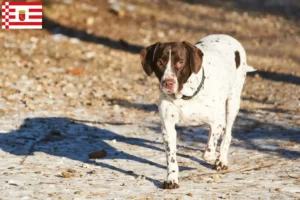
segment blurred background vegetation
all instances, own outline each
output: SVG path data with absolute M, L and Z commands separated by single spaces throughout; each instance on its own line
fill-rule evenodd
M 300 59 L 300 38 L 299 13 L 300 5 L 298 0 L 161 0 L 43 0 L 43 30 L 1 30 L 0 35 L 0 66 L 5 68 L 12 67 L 13 75 L 5 76 L 9 82 L 16 86 L 15 81 L 24 75 L 39 82 L 45 77 L 52 81 L 47 86 L 67 87 L 61 81 L 66 79 L 66 75 L 74 76 L 67 81 L 74 82 L 74 89 L 64 89 L 76 92 L 71 98 L 82 98 L 79 105 L 91 105 L 96 106 L 111 105 L 111 99 L 122 99 L 128 101 L 154 103 L 157 98 L 157 85 L 154 77 L 146 77 L 141 68 L 138 54 L 141 49 L 158 41 L 188 41 L 192 43 L 209 34 L 221 33 L 230 35 L 238 39 L 244 46 L 248 54 L 248 63 L 260 70 L 248 78 L 243 95 L 244 102 L 243 107 L 251 109 L 258 103 L 260 107 L 282 111 L 299 111 Z M 19 90 L 13 90 L 11 84 L 4 85 L 5 80 L 2 84 L 2 93 L 5 99 Z M 87 92 L 82 97 L 78 88 L 85 88 L 87 84 L 100 88 Z M 39 96 L 44 93 L 35 91 Z M 73 105 L 77 105 L 76 101 L 71 101 Z

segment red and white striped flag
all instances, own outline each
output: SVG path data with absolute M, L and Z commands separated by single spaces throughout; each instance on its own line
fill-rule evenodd
M 2 29 L 42 29 L 42 2 L 2 2 Z

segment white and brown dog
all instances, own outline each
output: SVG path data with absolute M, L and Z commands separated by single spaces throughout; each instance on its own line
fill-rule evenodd
M 214 163 L 215 170 L 226 170 L 228 167 L 227 155 L 231 140 L 232 127 L 239 110 L 241 93 L 247 72 L 256 71 L 253 67 L 247 65 L 245 50 L 239 42 L 230 36 L 224 35 L 210 35 L 198 41 L 195 46 L 187 42 L 156 43 L 142 50 L 140 55 L 143 68 L 147 75 L 151 75 L 154 72 L 160 82 L 160 96 L 158 105 L 162 124 L 162 128 L 163 140 L 167 158 L 167 179 L 162 186 L 167 189 L 171 189 L 178 188 L 178 166 L 176 158 L 176 136 L 175 123 L 181 122 L 192 125 L 197 125 L 205 123 L 210 125 L 209 137 L 206 149 L 203 155 L 203 159 Z M 217 156 L 216 151 L 218 140 L 222 137 L 219 156 Z

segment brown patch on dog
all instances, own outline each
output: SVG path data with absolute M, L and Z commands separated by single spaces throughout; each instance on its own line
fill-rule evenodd
M 140 53 L 140 55 L 141 63 L 146 74 L 149 76 L 153 73 L 153 67 L 152 67 L 154 64 L 154 58 L 155 50 L 157 46 L 160 43 L 156 43 L 148 47 L 143 49 Z
M 236 67 L 237 69 L 240 65 L 240 53 L 237 51 L 235 51 L 235 59 Z
M 203 56 L 204 55 L 203 52 L 194 45 L 191 44 L 185 41 L 183 42 L 182 42 L 188 51 L 189 53 L 190 68 L 191 68 L 193 72 L 197 74 L 202 66 Z
M 173 163 L 175 163 L 175 160 L 172 156 L 171 161 Z

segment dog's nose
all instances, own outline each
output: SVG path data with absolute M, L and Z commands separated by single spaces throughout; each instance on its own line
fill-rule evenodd
M 173 87 L 175 83 L 176 82 L 172 79 L 167 79 L 163 80 L 162 84 L 164 88 L 171 89 L 173 89 Z

